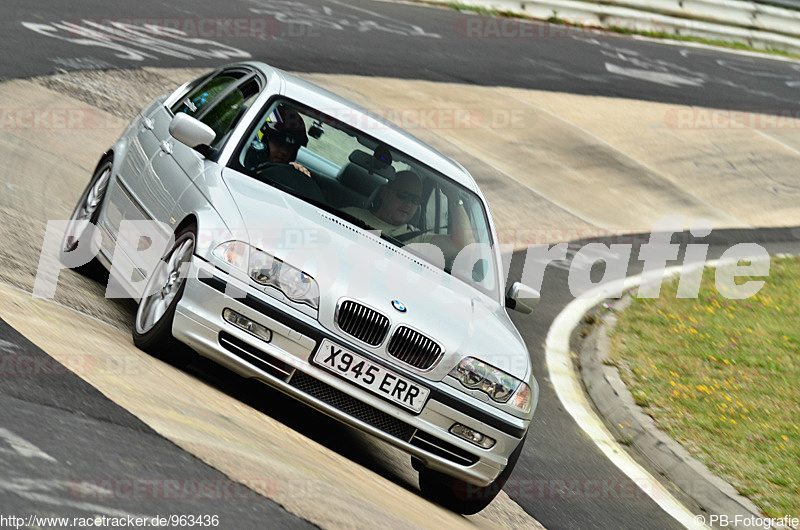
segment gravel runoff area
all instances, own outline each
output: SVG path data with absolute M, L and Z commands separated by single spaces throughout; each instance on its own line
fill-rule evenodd
M 186 81 L 197 77 L 210 69 L 171 69 L 167 70 L 146 68 L 125 70 L 94 70 L 62 71 L 52 75 L 32 78 L 31 82 L 86 103 L 123 119 L 130 120 L 149 102 L 160 95 L 170 92 Z

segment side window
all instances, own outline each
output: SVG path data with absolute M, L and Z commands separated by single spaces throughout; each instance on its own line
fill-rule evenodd
M 173 105 L 171 109 L 174 115 L 181 112 L 185 113 L 193 117 L 198 117 L 225 89 L 233 85 L 238 79 L 224 74 L 213 78 L 195 88 L 189 92 L 190 93 Z
M 221 144 L 229 132 L 259 92 L 259 86 L 256 80 L 252 78 L 237 86 L 241 82 L 241 78 L 231 75 L 222 74 L 211 79 L 190 91 L 186 96 L 172 106 L 173 115 L 182 112 L 198 119 L 212 128 L 216 134 L 215 139 L 210 147 L 216 147 Z
M 212 107 L 200 119 L 215 131 L 216 137 L 211 147 L 217 147 L 226 139 L 228 134 L 238 122 L 241 117 L 259 93 L 258 83 L 253 79 L 234 89 L 227 94 L 219 97 Z

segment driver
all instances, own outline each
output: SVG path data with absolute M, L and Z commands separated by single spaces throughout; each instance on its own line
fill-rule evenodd
M 377 208 L 372 211 L 355 207 L 345 208 L 343 211 L 363 221 L 370 226 L 389 236 L 399 237 L 419 230 L 409 223 L 418 211 L 422 198 L 422 181 L 416 173 L 407 170 L 398 172 L 394 180 L 383 186 L 379 191 L 379 200 Z M 457 198 L 457 191 L 445 187 L 444 192 L 448 199 L 449 210 L 453 229 L 449 234 L 441 234 L 421 233 L 409 239 L 406 243 L 431 243 L 439 247 L 448 261 L 454 259 L 463 247 L 473 242 L 469 219 L 463 206 Z
M 262 127 L 263 137 L 267 141 L 254 140 L 248 153 L 250 160 L 246 165 L 254 168 L 257 173 L 262 169 L 262 165 L 268 163 L 281 163 L 288 164 L 307 176 L 311 176 L 308 169 L 295 161 L 299 148 L 308 144 L 308 138 L 302 117 L 294 110 L 281 108 L 275 110 L 271 113 Z

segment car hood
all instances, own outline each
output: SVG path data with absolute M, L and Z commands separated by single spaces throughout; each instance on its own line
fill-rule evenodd
M 442 271 L 419 257 L 320 208 L 235 171 L 226 168 L 223 177 L 239 210 L 244 231 L 237 237 L 262 250 L 302 270 L 316 279 L 320 287 L 319 322 L 332 332 L 396 363 L 385 351 L 387 340 L 376 348 L 361 343 L 340 330 L 335 322 L 337 305 L 345 299 L 352 300 L 379 312 L 390 320 L 390 335 L 398 325 L 405 325 L 425 335 L 440 345 L 445 352 L 443 358 L 433 369 L 419 373 L 429 379 L 440 380 L 466 356 L 476 357 L 524 381 L 530 376 L 530 364 L 527 349 L 501 304 L 462 281 Z M 400 304 L 405 311 L 397 310 Z

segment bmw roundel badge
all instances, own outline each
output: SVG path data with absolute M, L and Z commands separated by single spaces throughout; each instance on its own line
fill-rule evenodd
M 400 312 L 406 312 L 407 308 L 404 304 L 397 300 L 394 300 L 391 302 L 393 307 Z

